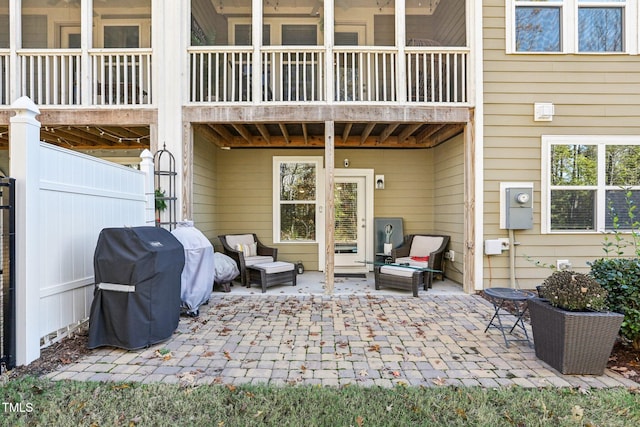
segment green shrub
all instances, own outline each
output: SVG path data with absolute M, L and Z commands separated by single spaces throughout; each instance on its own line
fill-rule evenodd
M 591 269 L 590 275 L 608 292 L 607 303 L 611 311 L 621 313 L 625 316 L 621 328 L 621 333 L 623 337 L 632 342 L 635 349 L 640 349 L 640 258 L 603 258 L 590 263 Z

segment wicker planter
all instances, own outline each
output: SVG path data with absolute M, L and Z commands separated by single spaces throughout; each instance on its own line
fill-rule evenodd
M 605 369 L 624 316 L 620 314 L 611 312 L 575 312 L 563 310 L 552 306 L 545 300 L 538 298 L 533 298 L 528 302 L 536 356 L 563 374 L 602 375 Z

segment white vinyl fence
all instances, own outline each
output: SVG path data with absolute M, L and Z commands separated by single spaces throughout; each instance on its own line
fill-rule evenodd
M 39 124 L 34 117 L 39 111 L 29 98 L 23 97 L 14 103 L 17 114 L 11 118 L 10 153 L 11 158 L 10 171 L 16 182 L 16 295 L 17 331 L 16 360 L 18 365 L 26 364 L 38 358 L 41 346 L 45 346 L 88 318 L 92 299 L 94 278 L 93 257 L 99 233 L 103 228 L 146 225 L 147 205 L 153 203 L 153 194 L 148 189 L 153 177 L 153 168 L 150 152 L 143 166 L 147 173 L 44 143 L 39 141 Z

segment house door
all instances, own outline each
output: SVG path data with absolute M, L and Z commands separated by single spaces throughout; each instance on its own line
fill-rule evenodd
M 371 266 L 363 262 L 372 259 L 373 248 L 371 226 L 373 209 L 371 185 L 373 180 L 366 177 L 370 171 L 343 170 L 336 170 L 334 195 L 335 215 L 334 244 L 334 267 L 336 273 L 358 273 L 368 271 Z

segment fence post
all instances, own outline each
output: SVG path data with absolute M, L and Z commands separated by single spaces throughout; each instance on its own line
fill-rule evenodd
M 39 310 L 40 301 L 39 290 L 40 286 L 38 248 L 40 235 L 39 218 L 39 202 L 38 193 L 40 184 L 39 173 L 40 166 L 39 156 L 41 123 L 34 118 L 40 113 L 37 106 L 27 97 L 22 96 L 11 105 L 17 114 L 10 118 L 10 174 L 15 178 L 16 224 L 15 276 L 16 282 L 16 365 L 26 365 L 40 357 Z
M 144 149 L 140 155 L 141 160 L 140 165 L 140 170 L 145 173 L 145 179 L 144 190 L 146 198 L 145 211 L 145 223 L 149 225 L 155 224 L 155 195 L 154 182 L 155 178 L 154 171 L 153 154 L 148 149 Z

